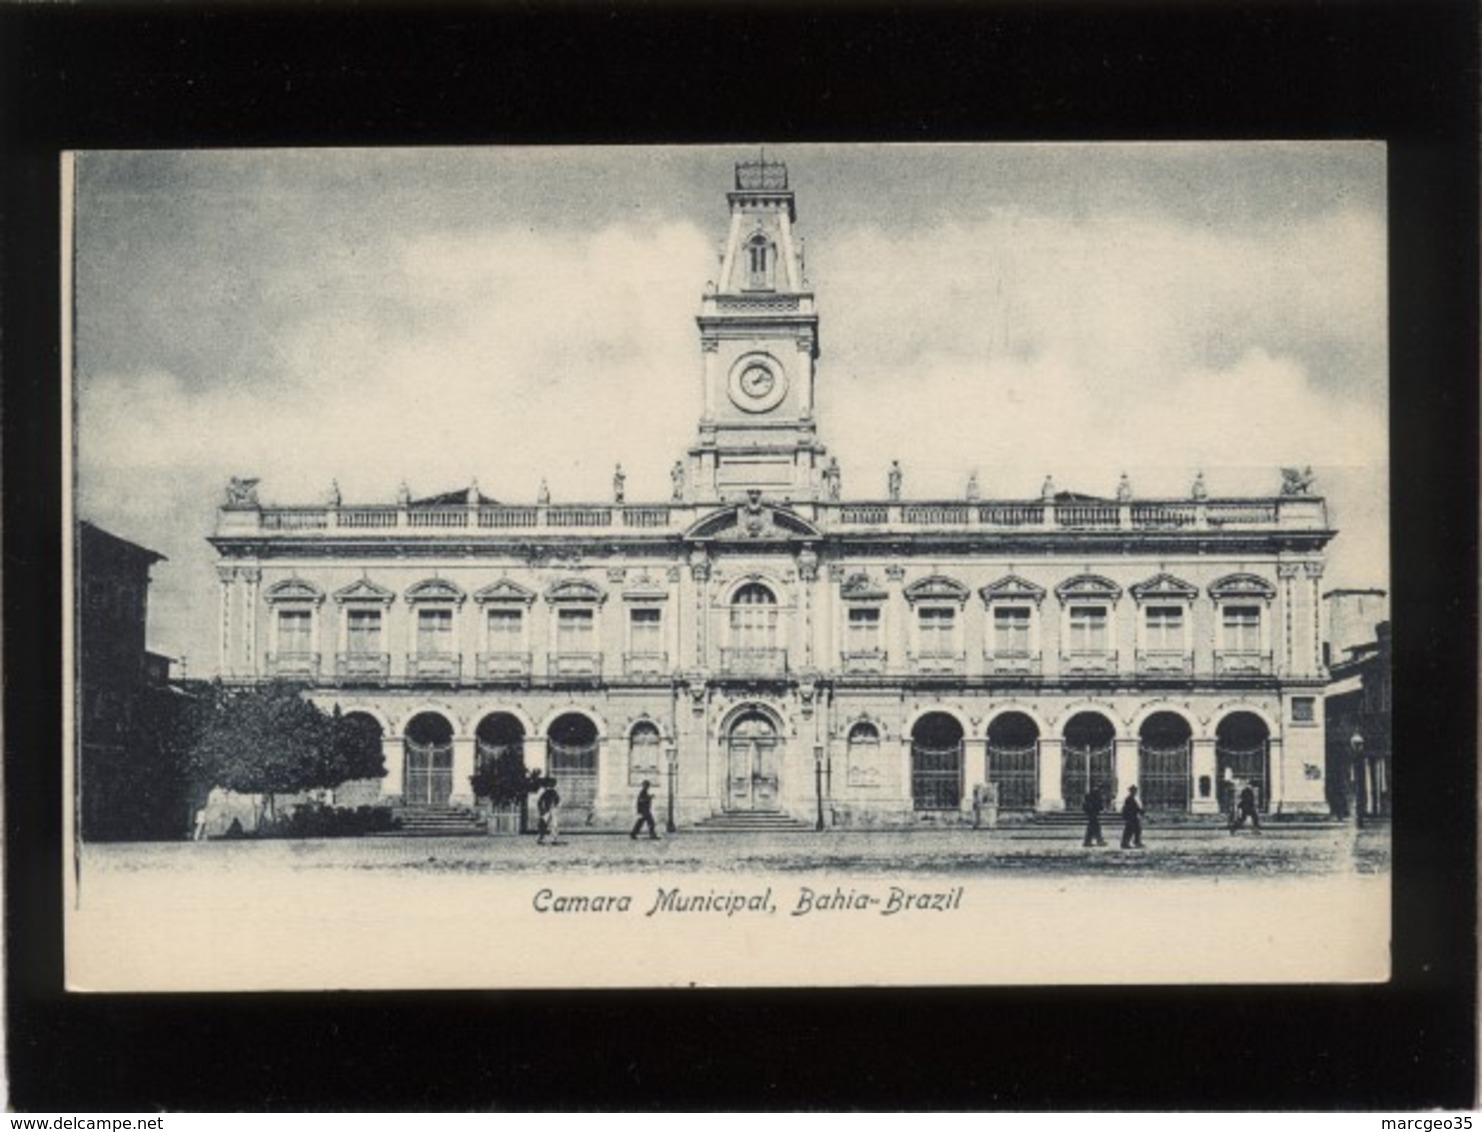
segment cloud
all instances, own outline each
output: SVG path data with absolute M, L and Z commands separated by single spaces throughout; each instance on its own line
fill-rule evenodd
M 220 487 L 233 474 L 261 474 L 264 500 L 312 503 L 337 479 L 346 501 L 390 501 L 402 477 L 419 494 L 465 486 L 475 475 L 486 495 L 530 501 L 543 477 L 557 500 L 606 498 L 614 462 L 624 463 L 630 498 L 666 497 L 669 465 L 692 441 L 700 400 L 700 354 L 693 316 L 714 263 L 714 233 L 687 221 L 606 224 L 595 231 L 533 219 L 523 226 L 396 226 L 353 243 L 301 231 L 276 233 L 233 302 L 232 318 L 213 317 L 204 333 L 182 318 L 173 327 L 189 349 L 133 343 L 122 366 L 101 346 L 87 352 L 79 382 L 79 511 L 165 553 L 152 619 L 164 645 L 211 656 L 214 604 L 208 535 Z M 838 229 L 808 257 L 823 320 L 818 404 L 822 438 L 842 461 L 846 495 L 883 495 L 886 463 L 902 459 L 909 495 L 957 496 L 974 469 L 986 494 L 1033 495 L 1048 472 L 1061 487 L 1109 494 L 1124 469 L 1142 496 L 1181 495 L 1202 468 L 1213 492 L 1274 492 L 1282 464 L 1316 465 L 1339 521 L 1358 520 L 1333 551 L 1344 584 L 1384 584 L 1387 413 L 1383 220 L 1343 205 L 1277 223 L 1224 232 L 1155 216 L 1044 216 L 1024 207 L 931 228 L 890 229 L 878 220 Z M 159 273 L 140 302 L 167 311 L 190 280 Z

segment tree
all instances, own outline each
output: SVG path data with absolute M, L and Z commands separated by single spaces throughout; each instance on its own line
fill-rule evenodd
M 377 728 L 371 723 L 376 739 L 372 745 L 365 720 L 327 714 L 302 696 L 295 686 L 275 682 L 246 688 L 227 688 L 219 683 L 193 707 L 187 726 L 190 731 L 188 763 L 196 781 L 207 788 L 220 787 L 237 792 L 265 794 L 270 813 L 273 795 L 334 787 L 349 779 L 385 776 Z
M 522 802 L 541 786 L 542 779 L 540 771 L 528 769 L 525 764 L 522 744 L 513 744 L 502 750 L 498 756 L 487 759 L 469 779 L 475 797 L 486 798 L 496 807 Z

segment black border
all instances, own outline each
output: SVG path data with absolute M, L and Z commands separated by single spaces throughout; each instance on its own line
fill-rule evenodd
M 1476 1098 L 1477 297 L 1476 14 L 1468 3 L 826 4 L 504 4 L 481 7 L 10 6 L 0 11 L 0 138 L 4 168 L 3 288 L 6 983 L 11 1104 L 20 1110 L 589 1108 L 1396 1109 L 1472 1107 Z M 61 995 L 59 704 L 58 298 L 57 153 L 63 148 L 530 142 L 1099 139 L 1373 137 L 1390 143 L 1397 758 L 1394 982 L 1383 987 L 82 997 Z

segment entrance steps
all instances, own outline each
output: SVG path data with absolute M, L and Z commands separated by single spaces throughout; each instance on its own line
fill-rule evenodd
M 697 831 L 710 832 L 812 832 L 815 826 L 780 811 L 736 811 L 716 814 L 696 822 L 693 828 Z
M 395 817 L 400 826 L 388 836 L 425 837 L 483 835 L 487 830 L 486 818 L 470 807 L 430 806 L 402 806 L 395 811 Z

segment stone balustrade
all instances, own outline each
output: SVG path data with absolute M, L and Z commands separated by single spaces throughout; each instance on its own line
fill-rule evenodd
M 1312 496 L 1193 500 L 1075 501 L 923 501 L 805 502 L 781 504 L 827 533 L 954 531 L 1178 532 L 1194 531 L 1327 530 L 1326 500 Z M 529 533 L 616 535 L 640 530 L 657 534 L 678 534 L 725 504 L 620 504 L 484 505 L 227 506 L 218 511 L 217 535 L 225 537 L 264 534 L 287 538 L 362 537 L 383 532 L 410 539 L 445 536 L 453 532 L 475 532 L 487 537 Z

